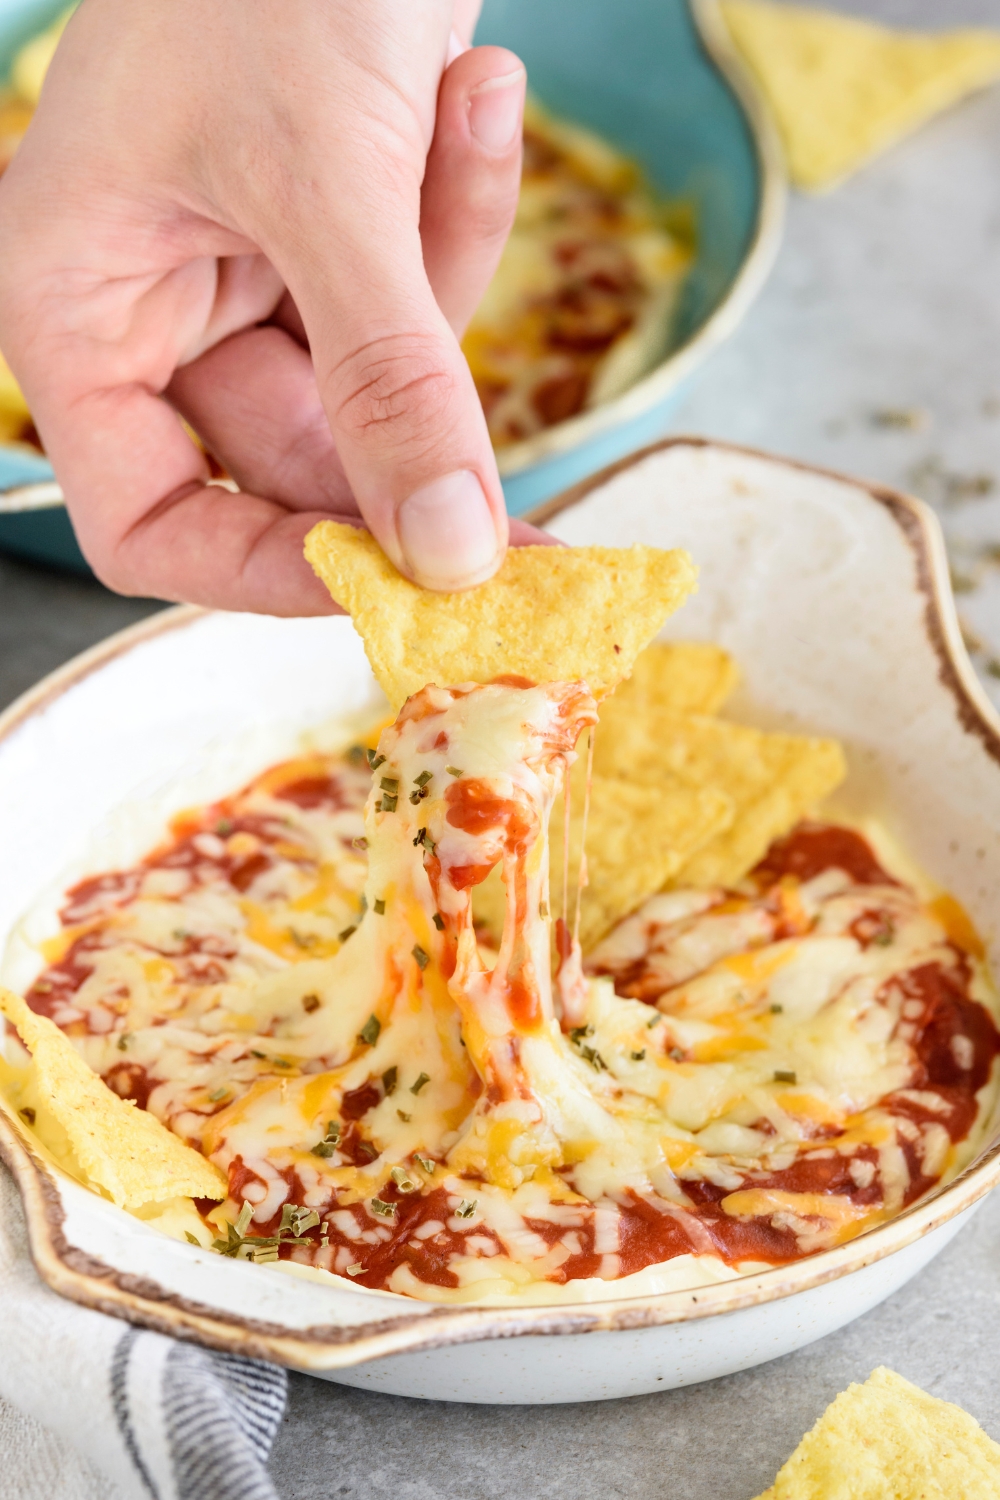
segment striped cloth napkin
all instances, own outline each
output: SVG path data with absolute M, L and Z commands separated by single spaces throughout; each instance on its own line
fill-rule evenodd
M 250 1359 L 212 1352 L 137 1328 L 61 1298 L 42 1284 L 31 1262 L 20 1199 L 10 1174 L 0 1165 L 0 1493 L 22 1500 L 278 1500 L 265 1465 L 286 1404 L 287 1380 L 284 1370 Z

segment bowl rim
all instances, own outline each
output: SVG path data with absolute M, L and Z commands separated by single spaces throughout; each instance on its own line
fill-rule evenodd
M 171 1335 L 305 1369 L 333 1370 L 390 1354 L 500 1338 L 631 1330 L 726 1315 L 823 1286 L 901 1251 L 973 1206 L 1000 1182 L 1000 1137 L 985 1148 L 955 1179 L 893 1218 L 836 1247 L 780 1267 L 699 1288 L 592 1303 L 510 1307 L 419 1303 L 409 1309 L 402 1299 L 373 1304 L 373 1320 L 348 1327 L 321 1323 L 298 1329 L 223 1311 L 170 1292 L 154 1281 L 123 1272 L 70 1244 L 59 1182 L 71 1181 L 39 1155 L 17 1113 L 0 1098 L 0 1156 L 12 1171 L 24 1202 L 31 1254 L 40 1276 L 52 1289 L 84 1305 Z M 950 694 L 962 730 L 977 737 L 991 758 L 1000 766 L 1000 719 L 977 680 L 963 645 L 951 592 L 943 538 L 933 512 L 921 502 L 887 487 L 747 447 L 678 435 L 638 450 L 531 513 L 538 525 L 575 506 L 616 476 L 672 448 L 695 448 L 739 454 L 840 481 L 869 495 L 895 522 L 915 561 L 916 585 L 924 600 L 924 626 L 937 658 L 941 683 Z M 168 609 L 106 639 L 43 679 L 0 715 L 0 742 L 76 684 L 138 645 L 193 623 L 212 612 L 184 604 Z

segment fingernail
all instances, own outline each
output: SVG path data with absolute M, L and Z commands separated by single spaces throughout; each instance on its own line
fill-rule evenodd
M 511 73 L 484 81 L 470 93 L 469 122 L 472 135 L 488 151 L 498 154 L 508 149 L 517 137 L 521 124 L 522 86 L 525 76 L 522 68 Z
M 499 562 L 500 548 L 495 524 L 479 480 L 472 471 L 460 471 L 437 480 L 415 491 L 400 506 L 397 513 L 397 532 L 403 556 L 413 580 L 425 587 L 439 591 L 459 590 L 470 587 L 491 577 Z

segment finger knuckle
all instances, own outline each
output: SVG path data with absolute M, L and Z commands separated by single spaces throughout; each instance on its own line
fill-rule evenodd
M 95 553 L 92 547 L 85 552 L 86 559 L 98 582 L 110 591 L 123 596 L 138 594 L 141 590 L 135 586 L 130 569 L 122 564 L 113 554 L 109 555 L 102 552 Z
M 376 441 L 391 448 L 411 450 L 428 446 L 447 423 L 456 392 L 455 377 L 438 339 L 416 333 L 381 337 L 352 352 L 341 364 L 335 379 L 341 396 L 336 404 L 341 429 L 363 441 Z

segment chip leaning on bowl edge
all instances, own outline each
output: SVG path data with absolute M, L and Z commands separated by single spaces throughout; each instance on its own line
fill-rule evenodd
M 22 1117 L 34 1126 L 36 1111 L 42 1111 L 65 1137 L 74 1163 L 87 1183 L 102 1188 L 115 1204 L 130 1211 L 179 1197 L 226 1198 L 226 1178 L 211 1162 L 172 1133 L 154 1115 L 115 1094 L 74 1047 L 70 1039 L 50 1020 L 33 1012 L 22 998 L 0 987 L 0 1012 L 12 1023 L 32 1060 L 23 1091 L 38 1101 Z

